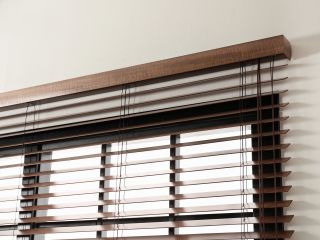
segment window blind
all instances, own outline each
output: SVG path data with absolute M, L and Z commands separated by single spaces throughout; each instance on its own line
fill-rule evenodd
M 287 56 L 272 51 L 265 56 L 226 65 L 183 72 L 146 81 L 130 83 L 62 97 L 4 106 L 1 113 L 0 164 L 0 239 L 210 239 L 281 239 L 290 238 L 293 232 L 285 229 L 285 224 L 290 222 L 294 216 L 285 214 L 285 208 L 290 206 L 292 200 L 285 200 L 283 196 L 292 187 L 284 184 L 291 171 L 283 171 L 281 166 L 291 159 L 282 153 L 291 145 L 282 140 L 289 130 L 281 128 L 289 117 L 282 113 L 288 103 L 282 101 L 282 97 L 286 92 L 281 83 L 286 80 Z

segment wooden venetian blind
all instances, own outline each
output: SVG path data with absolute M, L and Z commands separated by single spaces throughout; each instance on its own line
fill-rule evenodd
M 294 216 L 284 214 L 291 203 L 282 196 L 292 188 L 285 184 L 285 179 L 291 172 L 282 170 L 282 166 L 290 159 L 283 154 L 290 145 L 282 140 L 289 130 L 280 128 L 288 118 L 282 111 L 289 104 L 281 100 L 286 91 L 281 83 L 287 80 L 285 68 L 290 57 L 290 45 L 283 36 L 270 38 L 176 58 L 12 92 L 0 95 L 1 110 L 0 167 L 0 239 L 198 239 L 281 239 L 290 238 L 293 232 L 284 227 Z

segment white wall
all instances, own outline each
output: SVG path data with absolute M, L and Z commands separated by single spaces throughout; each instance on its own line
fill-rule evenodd
M 294 158 L 285 168 L 293 171 L 287 182 L 295 187 L 287 198 L 295 200 L 289 213 L 297 215 L 289 228 L 297 230 L 293 239 L 306 239 L 311 240 L 320 239 L 320 123 L 320 35 L 320 0 L 314 0 L 160 0 L 137 0 L 133 1 L 109 0 L 0 0 L 0 92 L 51 82 L 64 79 L 186 54 L 276 35 L 283 34 L 291 41 L 293 48 L 293 59 L 288 70 L 289 80 L 287 86 L 290 91 L 285 97 L 292 105 L 284 112 L 292 117 L 285 125 L 292 130 L 285 140 L 294 144 L 286 154 Z

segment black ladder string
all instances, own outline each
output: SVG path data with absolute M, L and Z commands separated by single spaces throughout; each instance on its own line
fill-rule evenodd
M 129 141 L 125 140 L 125 145 L 124 164 L 124 170 L 123 187 L 122 194 L 123 194 L 122 198 L 124 202 L 126 199 L 126 192 L 127 184 L 126 186 L 127 170 L 128 151 L 128 142 Z M 130 85 L 128 85 L 127 88 L 128 93 L 125 94 L 127 101 L 126 103 L 125 101 L 125 106 L 124 111 L 125 109 L 124 115 L 127 116 L 129 116 L 130 112 L 130 99 L 131 95 L 130 91 L 131 91 Z M 129 124 L 129 119 L 130 118 L 126 117 L 124 121 L 124 128 L 127 128 Z M 125 204 L 122 204 L 122 211 L 125 216 Z M 121 229 L 121 238 L 123 237 L 124 229 Z
M 123 155 L 124 145 L 124 141 L 123 132 L 122 132 L 124 128 L 124 122 L 126 99 L 126 87 L 125 85 L 123 86 L 124 90 L 124 96 L 122 106 L 122 110 L 123 112 L 119 115 L 121 115 L 120 124 L 120 150 L 121 150 L 119 158 L 120 158 L 120 167 L 118 163 L 117 165 L 117 169 L 119 172 L 118 186 L 116 183 L 117 189 L 117 193 L 116 191 L 117 196 L 116 215 L 116 221 L 117 225 L 116 232 L 116 238 L 114 239 L 118 239 L 119 237 L 119 233 L 120 213 L 121 196 L 122 172 Z M 123 119 L 122 117 L 123 115 Z
M 122 90 L 121 110 L 122 110 L 120 114 L 120 140 L 121 144 L 120 161 L 120 167 L 118 163 L 117 164 L 118 168 L 116 169 L 119 170 L 119 175 L 118 175 L 119 179 L 118 184 L 116 184 L 116 186 L 118 185 L 117 193 L 118 197 L 118 201 L 116 205 L 117 207 L 116 212 L 116 227 L 116 239 L 119 239 L 119 232 L 120 214 L 120 210 L 121 198 L 123 179 L 123 171 L 122 167 L 123 167 L 124 158 L 126 157 L 126 153 L 124 154 L 123 155 L 124 149 L 127 145 L 127 140 L 125 143 L 124 135 L 122 131 L 126 126 L 126 122 L 127 122 L 125 117 L 126 115 L 126 109 L 128 98 L 127 93 L 128 89 L 128 85 L 123 85 L 124 93 L 124 95 Z M 122 229 L 120 235 L 124 234 L 123 233 L 123 230 Z M 122 113 L 123 110 L 123 115 Z M 124 210 L 124 205 L 123 208 Z
M 126 198 L 126 185 L 127 169 L 128 151 L 128 141 L 126 138 L 125 143 L 125 147 L 124 168 L 124 172 L 123 185 L 124 189 L 123 190 L 123 199 L 125 202 Z M 131 86 L 129 85 L 127 85 L 127 91 L 128 93 L 126 95 L 127 103 L 124 105 L 127 107 L 127 111 L 125 114 L 126 118 L 125 119 L 125 127 L 126 129 L 129 125 L 129 118 L 126 116 L 129 116 L 130 112 L 130 108 L 131 92 Z M 123 209 L 123 213 L 125 213 L 125 204 L 122 204 Z M 124 229 L 122 229 L 121 236 L 122 239 L 123 235 Z
M 126 107 L 127 93 L 127 89 L 126 85 L 123 86 L 124 90 L 123 107 L 123 109 L 122 118 L 120 122 L 121 126 L 121 145 L 120 162 L 120 166 L 118 167 L 119 171 L 119 181 L 117 194 L 118 194 L 117 214 L 117 222 L 116 239 L 120 238 L 119 237 L 119 232 L 120 214 L 121 197 L 122 185 L 122 179 L 123 171 L 122 173 L 123 159 L 123 155 L 125 143 L 124 142 L 124 136 L 123 132 L 122 132 L 125 127 L 125 121 Z
M 275 161 L 276 157 L 275 146 L 275 120 L 274 95 L 274 64 L 275 58 L 273 55 L 270 60 L 270 69 L 271 89 L 271 101 L 272 109 L 271 107 L 272 113 L 272 150 L 273 164 L 274 184 L 274 205 L 275 203 L 274 210 L 275 232 L 276 232 L 276 240 L 278 240 L 278 221 L 277 217 L 278 213 L 277 204 L 277 190 L 276 192 L 277 184 L 277 180 L 276 176 L 277 172 L 277 165 Z
M 25 140 L 26 130 L 28 122 L 28 115 L 30 104 L 28 101 L 27 105 L 24 117 L 25 117 L 24 121 L 23 136 L 23 142 L 21 150 L 19 176 L 18 186 L 17 190 L 21 189 L 20 191 L 22 191 L 21 186 L 22 186 L 22 178 L 24 161 L 25 151 Z M 14 228 L 17 223 L 17 218 L 19 217 L 18 206 L 19 202 L 20 204 L 19 198 L 19 194 L 17 193 L 15 208 L 15 215 L 13 224 Z M 12 240 L 16 239 L 15 238 L 15 232 L 13 229 L 12 236 Z M 18 229 L 17 227 L 16 229 Z
M 29 109 L 32 105 L 33 107 L 33 116 L 31 128 L 31 133 L 33 133 L 35 129 L 35 125 L 37 121 L 36 116 L 36 108 L 37 104 L 39 107 L 40 109 L 40 104 L 39 106 L 35 101 L 34 103 L 28 102 L 27 105 L 25 113 L 24 127 L 23 132 L 23 142 L 21 152 L 20 165 L 18 186 L 17 189 L 18 190 L 20 189 L 22 192 L 22 187 L 21 189 L 23 179 L 22 178 L 24 167 L 23 168 L 26 150 L 25 138 L 28 124 L 28 117 Z M 20 218 L 18 208 L 19 202 L 21 205 L 21 201 L 19 201 L 19 194 L 17 194 L 17 197 L 15 207 L 15 214 L 13 226 L 17 225 L 17 218 Z M 13 234 L 12 237 L 14 240 L 15 235 L 13 230 Z M 38 113 L 38 117 L 39 119 L 39 115 Z
M 243 197 L 244 193 L 243 178 L 244 178 L 243 173 L 243 144 L 242 140 L 243 128 L 242 124 L 243 120 L 242 109 L 243 111 L 243 65 L 244 64 L 240 63 L 240 69 L 239 88 L 239 94 L 240 98 L 239 103 L 239 119 L 240 125 L 239 123 L 240 129 L 240 154 L 239 158 L 240 162 L 240 196 L 241 216 L 240 226 L 241 230 L 241 240 L 245 239 L 244 238 L 244 228 L 243 224 L 244 220 L 244 204 Z
M 239 104 L 240 120 L 239 118 L 240 124 L 240 188 L 241 194 L 240 192 L 241 210 L 241 239 L 247 239 L 246 234 L 249 230 L 249 225 L 246 218 L 248 211 L 247 207 L 248 201 L 247 196 L 245 192 L 248 188 L 248 184 L 247 177 L 248 179 L 247 162 L 248 164 L 246 149 L 247 151 L 247 141 L 245 137 L 247 133 L 247 127 L 245 124 L 245 120 L 243 111 L 245 107 L 244 97 L 246 96 L 246 64 L 241 62 L 240 67 L 240 82 L 239 91 L 240 99 Z
M 114 221 L 112 235 L 112 239 L 115 239 L 115 237 L 118 225 L 117 216 L 117 208 L 118 202 L 117 197 L 119 174 L 120 159 L 120 155 L 122 152 L 121 148 L 120 150 L 122 136 L 121 132 L 122 128 L 122 117 L 123 107 L 124 89 L 124 85 L 122 85 L 121 90 L 120 99 L 119 116 L 117 140 L 117 151 L 118 153 L 116 159 L 116 171 L 115 188 L 116 190 L 114 194 L 114 204 L 113 219 Z
M 262 86 L 261 85 L 261 70 L 260 72 L 261 65 L 261 61 L 262 60 L 258 59 L 257 74 L 257 112 L 258 134 L 258 151 L 259 173 L 259 205 L 260 203 L 259 210 L 259 216 L 260 234 L 260 238 L 264 240 L 265 238 L 265 231 L 264 210 L 264 198 L 263 189 L 264 185 L 263 176 L 263 167 L 262 160 L 263 162 L 262 145 L 263 145 L 262 140 L 262 104 L 261 99 L 262 95 L 261 90 Z
M 246 178 L 246 181 L 244 182 L 245 186 L 244 185 L 245 190 L 248 190 L 248 162 L 247 155 L 248 157 L 247 144 L 247 138 L 245 137 L 243 137 L 244 145 L 243 143 L 244 151 L 244 160 L 243 158 L 244 164 L 244 174 Z M 244 85 L 244 97 L 248 96 L 247 95 L 246 88 L 247 88 L 246 83 L 247 85 L 247 76 L 246 66 L 245 62 L 243 67 Z M 246 194 L 244 194 L 244 200 L 246 208 L 245 206 L 244 210 L 246 219 L 248 216 L 248 207 L 247 209 L 248 203 L 248 195 Z M 247 218 L 244 227 L 246 233 L 249 232 L 249 225 L 248 220 Z M 247 124 L 245 124 L 244 129 L 244 136 L 247 136 Z M 246 103 L 244 100 L 243 105 L 244 109 L 246 109 Z M 247 239 L 248 239 L 248 237 L 244 238 Z
M 247 143 L 248 139 L 249 138 L 245 137 L 245 142 L 244 140 L 245 146 L 244 145 L 245 151 L 245 174 L 248 179 L 248 149 Z M 244 66 L 244 92 L 245 98 L 247 95 L 247 76 L 246 63 Z M 248 194 L 245 194 L 245 200 L 247 207 L 248 205 Z M 244 135 L 247 136 L 247 124 L 244 129 L 245 131 Z M 245 189 L 248 190 L 248 180 L 245 183 Z M 249 232 L 249 225 L 247 222 L 246 227 L 247 227 L 246 232 Z M 246 102 L 244 102 L 244 107 L 246 110 Z M 245 208 L 246 212 L 248 212 L 248 208 Z
M 243 163 L 244 170 L 243 175 L 245 175 L 246 179 L 244 183 L 244 189 L 247 190 L 248 190 L 248 158 L 247 160 L 248 153 L 247 140 L 249 140 L 245 137 L 244 136 L 247 136 L 247 124 L 245 124 L 243 129 L 244 131 L 243 140 L 244 142 L 243 146 L 244 148 L 244 160 L 243 158 L 244 165 Z M 246 87 L 247 80 L 247 76 L 246 63 L 244 63 L 243 68 L 243 87 L 244 85 L 243 93 L 243 97 L 246 97 L 247 95 L 247 85 Z M 246 233 L 249 232 L 249 226 L 248 221 L 246 221 L 244 227 Z M 248 205 L 248 195 L 246 194 L 244 194 L 244 198 L 245 206 L 249 206 Z M 245 213 L 245 217 L 248 217 L 248 208 L 246 207 L 244 209 Z M 246 103 L 247 102 L 243 101 L 243 108 L 246 109 Z M 248 237 L 244 238 L 247 239 L 247 238 Z

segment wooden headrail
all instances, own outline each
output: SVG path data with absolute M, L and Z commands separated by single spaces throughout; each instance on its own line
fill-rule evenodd
M 109 71 L 80 77 L 70 79 L 42 85 L 11 91 L 0 94 L 0 107 L 5 107 L 13 105 L 59 97 L 115 86 L 132 83 L 189 72 L 223 66 L 270 56 L 280 56 L 289 59 L 291 58 L 291 47 L 289 41 L 282 35 L 273 37 L 244 43 L 178 57 L 168 59 L 139 65 Z

